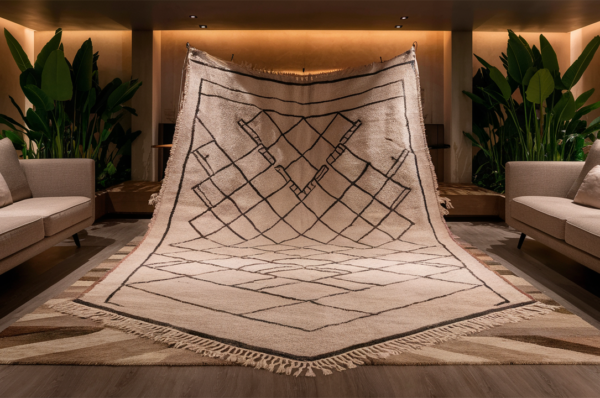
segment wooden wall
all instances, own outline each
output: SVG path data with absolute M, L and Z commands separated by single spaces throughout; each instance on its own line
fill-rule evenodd
M 314 73 L 358 66 L 389 59 L 410 49 L 414 41 L 418 42 L 417 56 L 423 88 L 425 123 L 443 123 L 443 32 L 422 31 L 227 31 L 162 31 L 162 112 L 161 123 L 174 123 L 179 95 L 181 71 L 186 51 L 186 42 L 221 59 L 230 60 L 233 53 L 235 62 L 251 64 L 255 67 L 299 73 L 305 68 L 305 73 Z

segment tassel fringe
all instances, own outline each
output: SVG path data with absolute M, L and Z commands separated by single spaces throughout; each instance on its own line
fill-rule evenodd
M 105 326 L 113 328 L 158 342 L 165 343 L 174 348 L 185 349 L 207 357 L 218 358 L 234 363 L 266 370 L 273 373 L 297 376 L 316 377 L 315 370 L 319 370 L 323 375 L 331 375 L 334 370 L 339 372 L 365 364 L 364 359 L 382 359 L 462 337 L 508 323 L 514 323 L 550 313 L 555 308 L 538 302 L 521 307 L 509 309 L 425 331 L 416 334 L 361 348 L 330 357 L 313 361 L 299 361 L 246 349 L 185 333 L 169 327 L 156 325 L 72 302 L 67 301 L 50 306 L 52 308 L 63 313 L 99 322 Z

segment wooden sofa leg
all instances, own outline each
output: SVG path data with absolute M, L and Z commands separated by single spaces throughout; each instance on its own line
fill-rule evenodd
M 81 246 L 79 238 L 77 233 L 76 233 L 72 236 L 75 243 L 78 248 L 82 247 Z
M 526 234 L 522 233 L 519 239 L 518 245 L 518 249 L 521 249 L 522 246 L 526 237 Z

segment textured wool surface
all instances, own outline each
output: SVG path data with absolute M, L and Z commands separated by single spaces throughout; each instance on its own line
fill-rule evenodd
M 138 237 L 84 275 L 71 286 L 0 333 L 0 364 L 108 365 L 115 366 L 139 365 L 154 366 L 211 366 L 240 365 L 224 359 L 199 355 L 187 349 L 174 348 L 168 344 L 144 337 L 133 336 L 127 330 L 116 330 L 105 324 L 60 313 L 51 308 L 61 302 L 68 302 L 78 298 L 86 290 L 118 265 L 122 259 L 141 242 L 143 237 Z M 554 311 L 547 315 L 504 325 L 459 338 L 390 356 L 385 359 L 369 358 L 361 360 L 367 365 L 424 365 L 467 364 L 474 365 L 497 364 L 600 364 L 600 331 L 564 308 L 526 281 L 511 272 L 486 254 L 455 236 L 455 240 L 474 257 L 539 302 L 553 306 Z M 107 333 L 106 329 L 112 329 L 113 333 Z
M 468 254 L 450 236 L 440 212 L 434 176 L 426 144 L 420 104 L 418 71 L 414 49 L 387 62 L 349 70 L 313 76 L 284 75 L 255 71 L 215 59 L 199 51 L 189 51 L 185 87 L 172 153 L 150 230 L 140 246 L 100 282 L 73 304 L 56 307 L 62 311 L 101 321 L 130 332 L 232 361 L 289 373 L 295 367 L 312 375 L 311 365 L 318 369 L 349 367 L 367 357 L 381 357 L 542 314 L 549 311 Z

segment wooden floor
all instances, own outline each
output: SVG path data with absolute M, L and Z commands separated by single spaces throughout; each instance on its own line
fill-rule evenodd
M 256 397 L 304 396 L 341 397 L 388 396 L 409 397 L 600 397 L 600 366 L 526 365 L 500 366 L 395 366 L 363 367 L 325 377 L 297 378 L 241 367 L 145 367 L 31 366 L 0 366 L 0 397 L 185 397 L 189 396 Z M 85 273 L 134 237 L 143 233 L 149 220 L 103 220 L 88 229 L 82 236 L 82 248 L 77 250 L 69 240 L 5 274 L 0 276 L 0 331 L 67 287 Z M 600 275 L 529 239 L 525 243 L 521 251 L 515 249 L 519 234 L 500 223 L 450 222 L 451 230 L 465 240 L 483 250 L 517 274 L 523 277 L 564 306 L 600 328 Z

